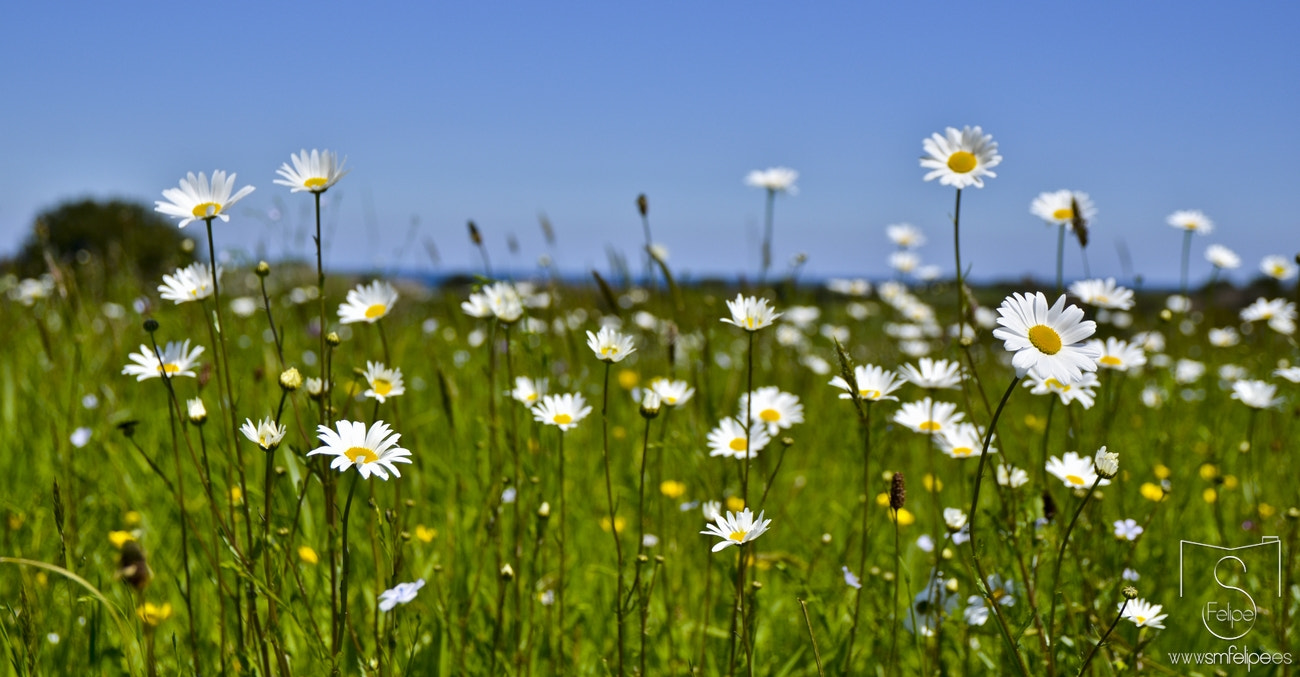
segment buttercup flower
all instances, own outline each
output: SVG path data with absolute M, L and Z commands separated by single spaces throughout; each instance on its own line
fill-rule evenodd
M 335 456 L 330 467 L 342 471 L 354 465 L 364 480 L 374 474 L 387 481 L 390 471 L 394 477 L 401 477 L 395 463 L 412 463 L 409 451 L 397 446 L 401 434 L 394 433 L 386 423 L 377 420 L 368 430 L 364 422 L 343 421 L 336 422 L 337 432 L 325 425 L 318 426 L 318 436 L 323 445 L 306 455 L 327 454 Z
M 1077 281 L 1070 286 L 1070 293 L 1076 296 L 1083 302 L 1101 308 L 1127 310 L 1133 308 L 1133 291 L 1117 285 L 1114 278 L 1108 278 L 1104 280 L 1097 279 Z
M 894 372 L 875 365 L 855 365 L 854 374 L 859 396 L 863 401 L 898 400 L 890 394 L 898 389 L 903 383 Z M 840 399 L 852 399 L 852 386 L 841 376 L 835 376 L 828 384 L 846 391 L 839 395 Z
M 219 218 L 224 222 L 229 222 L 229 217 L 225 210 L 255 190 L 253 186 L 245 186 L 232 196 L 231 192 L 236 178 L 235 174 L 227 175 L 225 171 L 215 170 L 210 183 L 204 173 L 200 172 L 197 177 L 191 172 L 179 182 L 179 188 L 172 188 L 162 191 L 166 201 L 157 201 L 155 210 L 164 214 L 181 219 L 178 225 L 181 229 L 193 221 Z
M 972 186 L 982 188 L 984 177 L 995 178 L 996 174 L 989 169 L 1000 163 L 1003 158 L 997 152 L 997 143 L 978 126 L 967 127 L 960 131 L 952 127 L 947 128 L 944 135 L 936 133 L 924 140 L 923 145 L 926 155 L 921 158 L 920 165 L 930 171 L 924 177 L 925 182 L 938 178 L 943 185 L 949 185 L 960 189 Z
M 1066 296 L 1061 296 L 1049 309 L 1045 296 L 1040 292 L 1030 296 L 1016 293 L 1006 298 L 998 309 L 1000 327 L 992 331 L 995 337 L 1004 341 L 1005 348 L 1014 353 L 1012 361 L 1018 376 L 1024 377 L 1032 368 L 1045 378 L 1055 378 L 1058 382 L 1068 383 L 1080 380 L 1083 371 L 1096 371 L 1096 360 L 1099 356 L 1095 348 L 1078 344 L 1095 332 L 1095 322 L 1083 319 L 1083 311 L 1074 305 L 1065 306 Z
M 773 167 L 766 170 L 753 170 L 745 177 L 745 183 L 750 186 L 762 188 L 774 192 L 787 192 L 791 194 L 797 193 L 797 189 L 794 184 L 798 177 L 798 171 L 784 167 Z
M 158 287 L 161 297 L 166 300 L 172 300 L 178 305 L 186 302 L 204 299 L 211 296 L 215 287 L 215 282 L 209 266 L 202 263 L 194 263 L 187 267 L 179 269 L 172 275 L 164 275 L 163 284 Z M 219 265 L 216 270 L 216 279 L 220 278 L 223 270 Z
M 558 426 L 561 431 L 567 431 L 575 427 L 584 418 L 592 412 L 592 407 L 586 405 L 585 400 L 581 394 L 565 394 L 561 395 L 543 395 L 541 402 L 533 408 L 534 419 L 541 423 Z
M 731 313 L 732 318 L 722 318 L 723 322 L 735 325 L 751 332 L 770 326 L 782 314 L 774 312 L 765 298 L 747 297 L 739 293 L 734 301 L 727 301 L 727 306 Z
M 244 434 L 246 438 L 258 445 L 264 451 L 273 451 L 279 446 L 287 432 L 287 427 L 276 423 L 272 418 L 268 417 L 254 424 L 251 419 L 247 419 L 239 431 Z
M 1172 213 L 1167 219 L 1167 223 L 1172 227 L 1205 235 L 1213 231 L 1214 224 L 1201 210 L 1182 210 Z
M 168 342 L 161 352 L 161 362 L 153 349 L 146 345 L 142 344 L 138 353 L 133 353 L 128 356 L 133 363 L 125 366 L 122 371 L 123 375 L 137 376 L 137 381 L 160 377 L 165 373 L 172 377 L 183 376 L 195 377 L 194 367 L 199 356 L 205 349 L 199 345 L 190 350 L 190 340 L 182 342 Z
M 373 398 L 382 403 L 389 397 L 394 397 L 404 394 L 404 386 L 402 374 L 399 368 L 387 368 L 384 364 L 375 362 L 367 362 L 367 368 L 364 376 L 369 387 L 362 395 Z
M 274 180 L 275 184 L 291 187 L 291 192 L 302 192 L 323 193 L 349 172 L 343 169 L 346 158 L 341 162 L 337 160 L 337 154 L 328 150 L 322 151 L 314 149 L 309 153 L 304 148 L 300 154 L 291 154 L 292 167 L 286 162 L 276 172 L 284 178 Z
M 1076 215 L 1072 204 L 1077 204 L 1082 218 L 1087 221 L 1091 221 L 1095 216 L 1097 212 L 1095 205 L 1087 194 L 1079 191 L 1063 190 L 1042 193 L 1031 202 L 1030 212 L 1042 219 L 1050 225 L 1064 225 L 1067 230 L 1073 230 L 1073 222 Z
M 729 511 L 726 516 L 717 516 L 716 523 L 707 525 L 707 529 L 699 533 L 715 536 L 723 540 L 712 547 L 712 552 L 718 552 L 730 546 L 739 546 L 754 540 L 766 532 L 772 520 L 764 520 L 762 511 L 756 520 L 751 511 L 746 507 L 740 514 Z
M 361 285 L 348 291 L 345 303 L 341 304 L 338 310 L 340 321 L 345 324 L 360 322 L 374 323 L 389 314 L 399 295 L 392 285 L 385 281 L 376 280 L 369 285 Z
M 386 612 L 391 610 L 399 604 L 405 604 L 413 601 L 425 583 L 424 579 L 419 579 L 414 582 L 401 583 L 390 589 L 379 594 L 379 609 Z
M 598 333 L 586 332 L 588 338 L 587 345 L 595 353 L 596 357 L 602 361 L 610 363 L 620 362 L 636 350 L 631 336 L 622 334 L 610 327 L 606 326 L 600 329 Z

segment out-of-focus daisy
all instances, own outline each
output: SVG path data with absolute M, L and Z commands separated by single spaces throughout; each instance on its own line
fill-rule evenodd
M 983 434 L 976 425 L 966 422 L 960 422 L 948 428 L 939 438 L 940 449 L 948 456 L 954 458 L 968 458 L 981 456 L 983 449 Z M 997 452 L 991 441 L 988 453 L 992 454 Z
M 873 402 L 883 400 L 898 400 L 890 394 L 898 389 L 903 383 L 894 372 L 875 365 L 855 365 L 854 374 L 859 396 L 863 401 Z M 841 376 L 835 376 L 828 384 L 846 391 L 839 395 L 840 399 L 853 399 L 852 386 Z
M 1285 281 L 1290 279 L 1296 275 L 1297 270 L 1295 265 L 1291 261 L 1284 257 L 1275 255 L 1271 255 L 1263 258 L 1260 264 L 1260 270 L 1267 276 L 1280 281 Z
M 215 287 L 215 282 L 209 266 L 202 263 L 195 263 L 183 268 L 179 269 L 172 275 L 163 275 L 163 284 L 158 287 L 161 297 L 166 300 L 172 300 L 177 304 L 204 299 L 212 295 Z M 223 270 L 219 265 L 216 270 L 216 279 L 220 279 Z
M 910 251 L 896 251 L 889 254 L 889 264 L 891 268 L 905 275 L 912 273 L 921 263 L 920 257 L 916 254 Z
M 10 289 L 8 294 L 10 298 L 28 307 L 32 306 L 39 300 L 47 298 L 53 293 L 55 285 L 52 276 L 45 275 L 38 279 L 27 278 L 20 281 L 16 287 Z
M 207 412 L 204 404 L 201 398 L 194 398 L 187 400 L 187 413 L 189 421 L 193 424 L 200 425 L 207 421 Z
M 1014 353 L 1012 361 L 1018 376 L 1023 376 L 1033 369 L 1045 378 L 1055 378 L 1058 382 L 1067 383 L 1079 380 L 1083 371 L 1096 371 L 1098 354 L 1095 348 L 1079 343 L 1095 332 L 1095 321 L 1083 320 L 1084 312 L 1075 305 L 1066 306 L 1066 296 L 1061 296 L 1049 309 L 1045 296 L 1041 292 L 1028 296 L 1018 293 L 1006 298 L 998 309 L 1000 327 L 992 331 L 995 337 L 1004 341 L 1005 348 Z
M 1024 386 L 1031 388 L 1031 392 L 1036 395 L 1056 394 L 1064 405 L 1077 401 L 1081 403 L 1085 409 L 1090 409 L 1095 402 L 1095 388 L 1100 384 L 1095 372 L 1083 372 L 1079 380 L 1069 383 L 1063 383 L 1053 378 L 1043 378 L 1035 371 L 1030 371 Z
M 1269 300 L 1260 298 L 1240 311 L 1240 318 L 1246 322 L 1266 321 L 1273 330 L 1286 335 L 1294 334 L 1296 318 L 1296 305 L 1281 298 Z
M 1215 267 L 1221 269 L 1230 270 L 1238 268 L 1241 264 L 1241 260 L 1239 256 L 1230 249 L 1222 245 L 1216 244 L 1210 244 L 1205 251 L 1205 258 Z
M 1076 216 L 1073 205 L 1077 204 L 1081 217 L 1087 221 L 1093 220 L 1097 212 L 1095 205 L 1087 194 L 1079 191 L 1063 190 L 1042 193 L 1031 202 L 1030 211 L 1050 225 L 1064 226 L 1068 230 L 1073 231 L 1073 223 Z
M 961 366 L 958 362 L 941 359 L 937 360 L 923 357 L 918 360 L 917 365 L 905 364 L 900 370 L 900 374 L 904 380 L 924 389 L 928 390 L 943 389 L 951 389 L 959 387 L 962 379 Z
M 842 566 L 841 570 L 844 578 L 845 584 L 850 587 L 855 589 L 859 589 L 862 587 L 859 578 L 849 570 L 848 566 Z
M 872 287 L 871 283 L 864 279 L 853 279 L 833 278 L 827 281 L 826 286 L 830 291 L 848 296 L 865 296 L 871 293 Z
M 978 126 L 972 128 L 968 126 L 960 131 L 949 126 L 943 135 L 936 133 L 922 142 L 926 155 L 919 160 L 922 167 L 931 170 L 924 177 L 925 182 L 938 178 L 943 185 L 949 185 L 961 189 L 971 186 L 982 188 L 984 177 L 995 178 L 996 174 L 990 169 L 1000 163 L 1003 157 L 998 154 L 998 144 Z
M 291 154 L 292 166 L 285 162 L 277 172 L 283 178 L 274 180 L 275 184 L 291 187 L 291 192 L 302 192 L 323 193 L 350 171 L 343 168 L 347 160 L 338 161 L 337 154 L 331 151 L 314 149 L 309 153 L 306 149 L 302 149 L 300 154 Z
M 791 428 L 794 424 L 803 422 L 803 407 L 796 395 L 783 392 L 776 386 L 767 386 L 754 391 L 751 410 L 749 406 L 751 401 L 748 395 L 741 395 L 738 418 L 744 417 L 747 411 L 751 412 L 756 421 L 766 425 L 769 435 L 776 435 L 779 430 Z
M 1232 384 L 1233 391 L 1231 398 L 1240 401 L 1248 407 L 1259 409 L 1273 408 L 1282 403 L 1282 398 L 1276 398 L 1276 385 L 1260 380 L 1238 380 Z
M 722 318 L 722 321 L 742 328 L 748 331 L 756 331 L 771 325 L 782 314 L 776 312 L 768 304 L 767 299 L 752 296 L 748 297 L 738 294 L 734 301 L 730 300 L 726 302 L 732 318 Z
M 991 574 L 988 579 L 987 583 L 990 595 L 994 602 L 1005 607 L 1014 606 L 1016 599 L 1015 595 L 1016 591 L 1014 581 L 1008 579 L 1004 580 L 999 574 Z M 963 614 L 964 618 L 968 625 L 979 626 L 986 624 L 990 614 L 990 610 L 984 597 L 980 595 L 971 595 L 967 600 L 968 605 Z
M 544 424 L 557 426 L 562 431 L 567 431 L 575 427 L 584 418 L 592 412 L 592 407 L 588 406 L 583 395 L 576 394 L 548 395 L 542 396 L 541 402 L 533 408 L 534 419 Z
M 1109 484 L 1110 480 L 1102 478 L 1096 473 L 1092 458 L 1081 456 L 1075 451 L 1065 452 L 1063 457 L 1051 456 L 1046 465 L 1046 471 L 1059 478 L 1069 489 L 1085 491 L 1100 479 L 1100 486 L 1105 486 Z
M 585 332 L 588 338 L 587 345 L 601 361 L 611 363 L 620 362 L 636 350 L 631 336 L 619 332 L 608 326 L 603 326 L 597 334 L 590 331 Z
M 494 315 L 486 294 L 479 292 L 472 292 L 467 300 L 461 303 L 461 307 L 464 312 L 472 317 L 481 318 L 493 317 Z
M 273 451 L 279 446 L 287 432 L 287 426 L 277 424 L 271 417 L 267 417 L 254 424 L 251 419 L 247 419 L 244 425 L 240 428 L 240 432 L 248 439 L 259 446 L 263 451 Z
M 794 184 L 798 177 L 798 172 L 792 169 L 784 167 L 774 167 L 764 170 L 753 170 L 745 177 L 745 183 L 750 186 L 761 188 L 774 192 L 785 192 L 791 194 L 797 194 L 797 188 Z
M 886 233 L 891 242 L 900 248 L 909 249 L 920 247 L 926 243 L 926 238 L 920 229 L 908 223 L 899 223 L 886 226 Z
M 1113 521 L 1114 535 L 1117 539 L 1130 541 L 1134 541 L 1144 532 L 1144 528 L 1139 525 L 1135 520 L 1131 518 Z
M 1273 373 L 1273 375 L 1283 378 L 1292 383 L 1300 383 L 1300 366 L 1293 366 L 1289 367 L 1276 369 Z
M 146 345 L 142 344 L 138 353 L 132 353 L 128 356 L 132 363 L 125 366 L 122 371 L 123 375 L 136 376 L 138 381 L 159 377 L 166 374 L 172 377 L 181 376 L 197 376 L 193 370 L 199 356 L 205 349 L 201 346 L 197 346 L 190 350 L 190 340 L 182 342 L 168 342 L 161 351 L 161 362 L 153 349 Z
M 405 604 L 413 601 L 425 583 L 424 579 L 419 579 L 414 582 L 401 583 L 390 589 L 379 594 L 379 610 L 386 612 L 391 610 L 399 604 Z
M 996 472 L 996 478 L 999 485 L 1011 488 L 1017 488 L 1028 483 L 1029 478 L 1027 472 L 1020 468 L 1014 466 L 1002 465 L 998 465 Z
M 964 419 L 963 413 L 956 412 L 956 404 L 947 402 L 935 402 L 927 397 L 919 401 L 904 403 L 894 417 L 894 421 L 916 432 L 924 434 L 942 434 Z
M 510 394 L 512 398 L 530 407 L 537 403 L 546 392 L 548 380 L 543 378 L 533 379 L 523 376 L 519 376 L 515 378 L 515 386 Z
M 377 280 L 368 285 L 360 285 L 347 293 L 345 303 L 341 304 L 338 310 L 340 321 L 345 324 L 360 322 L 374 323 L 389 314 L 398 298 L 397 290 L 386 281 Z
M 722 503 L 719 501 L 705 501 L 701 506 L 701 511 L 706 521 L 713 521 L 719 519 L 722 515 Z
M 1115 452 L 1109 452 L 1106 446 L 1102 446 L 1095 454 L 1093 460 L 1094 467 L 1101 476 L 1108 479 L 1113 477 L 1118 474 L 1119 464 L 1119 454 Z
M 219 218 L 224 222 L 229 222 L 229 215 L 224 213 L 234 204 L 255 190 L 253 186 L 245 186 L 232 195 L 232 190 L 236 176 L 217 169 L 213 173 L 211 183 L 201 171 L 197 177 L 191 172 L 179 182 L 179 188 L 164 189 L 163 194 L 167 201 L 157 201 L 155 210 L 164 214 L 181 219 L 178 225 L 181 229 L 193 221 Z
M 707 529 L 699 533 L 716 537 L 723 539 L 712 548 L 712 552 L 718 552 L 730 546 L 739 546 L 754 540 L 760 536 L 768 530 L 771 520 L 765 520 L 763 511 L 755 518 L 748 507 L 738 514 L 730 511 L 724 516 L 718 516 L 715 523 L 707 525 Z
M 387 398 L 394 397 L 404 394 L 404 383 L 400 368 L 388 368 L 382 363 L 368 361 L 364 376 L 368 385 L 368 389 L 364 391 L 363 396 L 373 398 L 381 403 L 385 402 Z
M 523 313 L 523 297 L 515 285 L 505 281 L 493 283 L 482 288 L 480 292 L 471 294 L 468 301 L 462 303 L 462 308 L 469 315 L 482 318 L 493 317 L 506 324 L 510 324 L 519 320 Z
M 325 425 L 318 426 L 318 436 L 323 446 L 311 451 L 306 455 L 326 454 L 334 456 L 330 467 L 341 472 L 354 465 L 364 480 L 374 474 L 387 481 L 390 471 L 394 477 L 401 477 L 395 463 L 411 463 L 410 451 L 397 446 L 401 434 L 394 433 L 384 421 L 377 421 L 368 430 L 364 422 L 343 421 L 336 422 L 337 432 Z
M 925 587 L 913 598 L 911 611 L 903 615 L 903 626 L 907 631 L 926 637 L 933 637 L 942 620 L 948 618 L 956 609 L 959 599 L 948 586 L 942 578 L 942 572 L 933 571 Z
M 1077 281 L 1070 286 L 1070 293 L 1076 296 L 1083 302 L 1100 308 L 1128 310 L 1132 308 L 1134 303 L 1132 291 L 1116 284 L 1115 278 L 1108 278 L 1104 280 L 1096 279 Z
M 767 431 L 767 426 L 760 421 L 756 421 L 747 436 L 744 423 L 733 418 L 725 418 L 707 436 L 711 456 L 721 456 L 741 459 L 754 457 L 770 442 L 771 438 Z
M 783 313 L 784 321 L 806 330 L 810 328 L 819 318 L 821 314 L 820 308 L 813 306 L 794 306 L 789 308 Z
M 1182 358 L 1175 364 L 1174 371 L 1174 380 L 1180 384 L 1185 385 L 1193 383 L 1199 380 L 1204 376 L 1206 369 L 1204 363 L 1198 361 Z
M 1097 361 L 1099 368 L 1125 372 L 1138 369 L 1146 364 L 1145 354 L 1141 347 L 1114 337 L 1109 337 L 1105 340 L 1095 339 L 1088 343 L 1100 353 Z
M 1236 346 L 1240 341 L 1240 334 L 1234 327 L 1225 327 L 1221 328 L 1212 328 L 1207 333 L 1208 342 L 1213 346 L 1222 348 Z
M 652 380 L 650 387 L 658 394 L 665 405 L 672 406 L 678 406 L 690 400 L 696 392 L 685 380 L 673 380 L 660 378 Z
M 1158 604 L 1152 604 L 1140 598 L 1123 603 L 1117 604 L 1117 609 L 1122 609 L 1123 617 L 1131 621 L 1138 627 L 1151 627 L 1159 629 L 1164 629 L 1162 622 L 1168 615 L 1161 612 L 1163 607 Z
M 1166 221 L 1171 227 L 1207 235 L 1213 231 L 1214 224 L 1201 210 L 1179 210 L 1168 216 Z
M 1121 575 L 1122 580 L 1132 582 L 1140 579 L 1140 574 L 1135 570 L 1131 568 L 1125 568 Z

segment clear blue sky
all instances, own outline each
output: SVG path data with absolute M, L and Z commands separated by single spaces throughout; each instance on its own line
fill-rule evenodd
M 435 243 L 445 271 L 477 266 L 464 226 L 474 218 L 487 237 L 496 264 L 528 269 L 544 249 L 536 215 L 545 211 L 558 229 L 558 263 L 572 271 L 605 266 L 607 245 L 635 255 L 643 237 L 633 199 L 647 192 L 655 238 L 669 247 L 677 271 L 731 274 L 756 270 L 764 195 L 742 183 L 748 170 L 782 164 L 800 171 L 799 195 L 777 200 L 775 260 L 806 251 L 810 275 L 888 275 L 885 224 L 910 221 L 930 236 L 922 258 L 952 271 L 952 189 L 921 180 L 921 140 L 946 126 L 980 125 L 998 140 L 1004 160 L 983 190 L 968 190 L 963 207 L 963 257 L 979 278 L 1054 275 L 1055 233 L 1027 212 L 1040 191 L 1070 188 L 1090 192 L 1099 207 L 1089 256 L 1094 275 L 1121 274 L 1115 244 L 1123 240 L 1147 280 L 1176 282 L 1181 235 L 1163 222 L 1176 209 L 1203 209 L 1217 224 L 1214 234 L 1194 240 L 1193 275 L 1209 275 L 1201 252 L 1214 241 L 1238 251 L 1252 277 L 1262 255 L 1300 252 L 1295 202 L 1300 178 L 1300 54 L 1295 46 L 1300 4 L 1197 2 L 989 3 L 889 2 L 695 2 L 543 3 L 10 3 L 0 24 L 0 78 L 5 90 L 0 156 L 0 254 L 14 252 L 36 212 L 68 197 L 121 196 L 152 202 L 188 171 L 225 169 L 258 188 L 217 231 L 218 248 L 241 247 L 256 256 L 311 255 L 309 241 L 298 238 L 310 199 L 273 184 L 275 169 L 299 148 L 330 148 L 347 155 L 352 172 L 331 193 L 329 267 L 430 268 L 423 242 Z M 1066 276 L 1082 276 L 1079 254 L 1070 243 Z M 524 251 L 511 261 L 506 235 L 515 234 Z M 265 216 L 279 205 L 279 224 Z

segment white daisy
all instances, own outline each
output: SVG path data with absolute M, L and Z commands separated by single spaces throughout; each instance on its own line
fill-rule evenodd
M 204 404 L 201 398 L 194 398 L 187 400 L 187 414 L 190 422 L 199 425 L 207 421 L 207 412 Z
M 341 322 L 345 324 L 360 322 L 374 323 L 389 314 L 398 297 L 398 293 L 392 285 L 385 281 L 376 280 L 369 285 L 361 285 L 348 291 L 345 302 L 339 306 L 338 313 Z
M 533 406 L 546 392 L 548 380 L 544 378 L 534 379 L 523 376 L 519 376 L 515 378 L 515 387 L 510 393 L 511 397 L 527 406 Z
M 1300 383 L 1300 366 L 1291 366 L 1293 367 L 1279 368 L 1274 371 L 1273 375 L 1283 378 L 1293 383 Z
M 725 418 L 707 436 L 711 456 L 719 456 L 735 458 L 753 458 L 770 442 L 771 438 L 767 431 L 767 427 L 761 422 L 755 422 L 747 437 L 744 423 L 733 418 Z
M 137 376 L 137 382 L 167 374 L 171 377 L 184 376 L 192 377 L 197 376 L 193 370 L 199 356 L 205 349 L 199 345 L 190 350 L 190 340 L 182 342 L 168 342 L 161 351 L 161 361 L 153 349 L 146 345 L 142 344 L 138 353 L 131 353 L 128 357 L 133 363 L 125 366 L 122 371 L 123 375 Z
M 1096 473 L 1092 458 L 1080 456 L 1077 452 L 1071 451 L 1065 453 L 1063 457 L 1051 456 L 1046 465 L 1046 471 L 1059 478 L 1071 490 L 1085 491 L 1092 487 L 1094 483 L 1100 480 L 1100 486 L 1105 486 L 1109 484 L 1110 480 L 1102 478 Z
M 1126 372 L 1138 369 L 1146 364 L 1146 357 L 1142 347 L 1114 337 L 1109 337 L 1104 340 L 1098 339 L 1093 339 L 1087 344 L 1099 352 L 1097 363 L 1100 368 Z
M 1223 348 L 1235 346 L 1240 342 L 1240 334 L 1234 327 L 1213 328 L 1207 332 L 1207 339 L 1212 346 Z
M 1232 384 L 1233 391 L 1231 398 L 1240 401 L 1247 406 L 1256 409 L 1274 408 L 1283 402 L 1282 398 L 1276 398 L 1276 385 L 1260 380 L 1238 380 Z
M 984 435 L 976 425 L 966 422 L 960 422 L 946 428 L 938 438 L 940 449 L 948 456 L 954 458 L 971 458 L 980 456 L 983 451 L 983 441 Z M 997 449 L 993 447 L 991 439 L 988 454 L 997 453 Z
M 246 419 L 245 423 L 240 429 L 247 439 L 258 445 L 264 451 L 273 451 L 279 446 L 287 432 L 287 426 L 276 423 L 272 418 L 267 417 L 254 424 L 251 419 Z
M 291 154 L 292 167 L 285 162 L 276 173 L 285 178 L 273 180 L 275 184 L 291 187 L 291 192 L 302 192 L 323 193 L 350 171 L 342 169 L 347 160 L 338 161 L 336 153 L 328 150 L 322 151 L 314 149 L 309 153 L 303 148 L 300 154 Z
M 1240 311 L 1240 318 L 1246 322 L 1266 321 L 1271 328 L 1280 333 L 1287 335 L 1294 333 L 1296 318 L 1296 305 L 1281 298 L 1270 300 L 1259 298 L 1249 306 Z
M 1095 322 L 1083 319 L 1083 311 L 1074 305 L 1066 306 L 1066 296 L 1061 296 L 1049 309 L 1045 296 L 1039 292 L 1031 296 L 1016 293 L 1006 298 L 998 309 L 1000 327 L 993 331 L 994 336 L 1004 341 L 1005 348 L 1014 353 L 1012 361 L 1018 376 L 1023 376 L 1033 369 L 1046 378 L 1055 378 L 1058 382 L 1067 383 L 1079 380 L 1083 371 L 1096 371 L 1098 354 L 1095 348 L 1078 343 L 1094 334 Z
M 887 235 L 892 243 L 901 248 L 910 249 L 920 247 L 926 243 L 926 238 L 920 229 L 908 223 L 899 223 L 886 226 Z
M 162 191 L 166 201 L 156 201 L 156 211 L 181 219 L 178 227 L 183 228 L 193 221 L 219 218 L 224 222 L 229 222 L 229 215 L 224 212 L 241 199 L 254 191 L 254 186 L 245 186 L 232 196 L 231 192 L 236 178 L 235 174 L 227 175 L 225 171 L 215 170 L 210 183 L 204 173 L 200 172 L 197 177 L 191 172 L 179 182 L 179 188 L 172 188 Z
M 592 407 L 586 405 L 585 398 L 580 394 L 564 394 L 562 395 L 543 395 L 540 403 L 533 407 L 533 414 L 536 421 L 549 425 L 555 425 L 562 431 L 567 431 L 577 426 L 580 421 L 592 412 Z
M 1205 251 L 1205 258 L 1213 265 L 1218 268 L 1229 270 L 1238 268 L 1241 264 L 1241 259 L 1235 252 L 1224 246 L 1217 244 L 1210 244 Z
M 776 435 L 779 430 L 790 429 L 794 424 L 803 422 L 803 408 L 797 396 L 789 393 L 782 392 L 778 387 L 769 386 L 757 389 L 753 394 L 752 401 L 748 395 L 742 395 L 740 399 L 738 419 L 745 417 L 748 411 L 753 417 L 755 423 L 766 425 L 769 435 Z
M 1122 609 L 1123 617 L 1131 621 L 1138 627 L 1151 627 L 1159 629 L 1164 629 L 1162 622 L 1168 615 L 1161 612 L 1163 607 L 1158 604 L 1151 604 L 1142 598 L 1130 600 L 1126 603 L 1117 603 L 1117 609 Z
M 853 372 L 860 399 L 870 402 L 884 400 L 898 401 L 891 393 L 898 389 L 903 383 L 894 372 L 875 365 L 856 365 Z M 852 386 L 841 376 L 835 376 L 828 384 L 846 391 L 839 395 L 840 399 L 852 399 Z
M 942 389 L 953 389 L 959 387 L 962 379 L 962 372 L 960 363 L 943 359 L 935 360 L 923 357 L 919 359 L 917 365 L 905 364 L 900 370 L 900 374 L 904 380 L 927 390 Z
M 751 332 L 770 326 L 782 313 L 777 313 L 768 304 L 767 299 L 752 296 L 748 298 L 739 293 L 734 301 L 730 300 L 726 302 L 732 316 L 731 318 L 721 318 L 723 322 L 735 325 Z
M 349 466 L 355 466 L 362 479 L 367 479 L 373 474 L 387 481 L 390 471 L 394 477 L 401 477 L 395 463 L 412 463 L 409 450 L 396 446 L 401 435 L 392 432 L 390 427 L 382 421 L 377 421 L 368 430 L 364 422 L 344 421 L 336 422 L 337 432 L 325 425 L 318 426 L 318 436 L 323 445 L 306 455 L 329 454 L 335 457 L 331 463 L 331 468 L 344 472 Z
M 701 534 L 715 536 L 723 540 L 712 547 L 712 552 L 718 552 L 730 546 L 739 546 L 754 540 L 766 532 L 772 520 L 765 520 L 763 511 L 755 519 L 749 508 L 745 508 L 739 515 L 728 510 L 726 517 L 718 516 L 714 524 L 709 524 Z
M 1085 409 L 1090 409 L 1095 402 L 1095 389 L 1099 384 L 1099 380 L 1094 372 L 1083 372 L 1080 378 L 1072 382 L 1063 383 L 1054 378 L 1044 378 L 1035 370 L 1031 370 L 1024 385 L 1031 388 L 1031 393 L 1037 395 L 1056 394 L 1065 406 L 1075 401 L 1079 401 Z
M 1083 302 L 1101 308 L 1127 310 L 1133 308 L 1133 291 L 1117 285 L 1114 278 L 1108 278 L 1104 280 L 1098 279 L 1077 281 L 1071 285 L 1069 291 Z
M 1260 264 L 1260 270 L 1267 276 L 1280 281 L 1287 281 L 1296 275 L 1297 270 L 1293 262 L 1285 257 L 1275 255 L 1271 255 L 1263 258 Z
M 392 588 L 379 594 L 379 610 L 386 612 L 391 610 L 399 604 L 405 604 L 415 599 L 419 591 L 425 584 L 424 579 L 419 579 L 415 582 L 401 583 Z
M 1171 214 L 1166 220 L 1171 227 L 1207 235 L 1213 230 L 1214 224 L 1201 210 L 1180 210 Z
M 918 433 L 927 434 L 942 434 L 963 420 L 964 415 L 956 410 L 956 404 L 947 402 L 935 402 L 927 397 L 920 401 L 904 403 L 894 417 L 894 421 Z
M 904 275 L 910 274 L 920 265 L 921 261 L 920 257 L 914 252 L 904 250 L 889 253 L 889 264 L 891 268 Z
M 1079 191 L 1063 190 L 1042 193 L 1031 202 L 1030 212 L 1042 219 L 1050 225 L 1063 225 L 1069 230 L 1073 231 L 1073 222 L 1076 215 L 1073 206 L 1077 204 L 1081 217 L 1086 221 L 1091 221 L 1095 216 L 1097 212 L 1095 205 L 1087 194 Z
M 998 145 L 990 135 L 985 135 L 980 126 L 972 127 L 967 126 L 961 131 L 949 126 L 943 135 L 936 133 L 922 142 L 926 155 L 919 161 L 922 167 L 931 170 L 924 177 L 925 182 L 939 177 L 941 183 L 961 189 L 971 186 L 983 188 L 983 177 L 995 178 L 996 174 L 989 169 L 1000 163 L 1003 158 L 997 152 Z
M 695 393 L 695 389 L 683 380 L 674 380 L 658 378 L 651 381 L 650 387 L 660 396 L 663 403 L 671 407 L 683 404 L 691 399 Z
M 488 306 L 499 321 L 509 324 L 519 320 L 523 313 L 523 298 L 515 286 L 507 282 L 496 282 L 484 288 L 483 292 L 486 297 Z
M 798 177 L 798 172 L 792 169 L 784 167 L 774 167 L 764 170 L 753 170 L 745 177 L 745 183 L 750 186 L 762 188 L 774 192 L 785 192 L 796 195 L 797 189 L 794 184 Z
M 1026 485 L 1029 480 L 1027 472 L 1015 466 L 999 465 L 996 471 L 996 479 L 999 485 L 1010 488 L 1017 488 Z
M 369 387 L 362 396 L 373 398 L 381 403 L 385 402 L 387 398 L 394 397 L 404 394 L 404 386 L 402 374 L 400 368 L 387 368 L 383 363 L 368 362 L 364 376 Z
M 588 338 L 587 344 L 599 360 L 609 363 L 620 362 L 636 350 L 631 336 L 619 332 L 608 326 L 603 326 L 597 334 L 590 331 L 585 332 Z
M 205 299 L 212 295 L 216 284 L 209 266 L 205 264 L 196 262 L 184 268 L 179 269 L 172 275 L 163 275 L 163 284 L 158 287 L 161 297 L 166 300 L 172 300 L 178 305 L 186 302 Z M 219 280 L 223 271 L 220 265 L 216 267 L 216 279 Z

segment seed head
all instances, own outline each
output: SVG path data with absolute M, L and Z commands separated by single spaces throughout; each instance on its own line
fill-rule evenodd
M 896 511 L 904 507 L 906 494 L 904 475 L 900 472 L 895 472 L 892 477 L 891 483 L 890 500 L 890 507 Z

